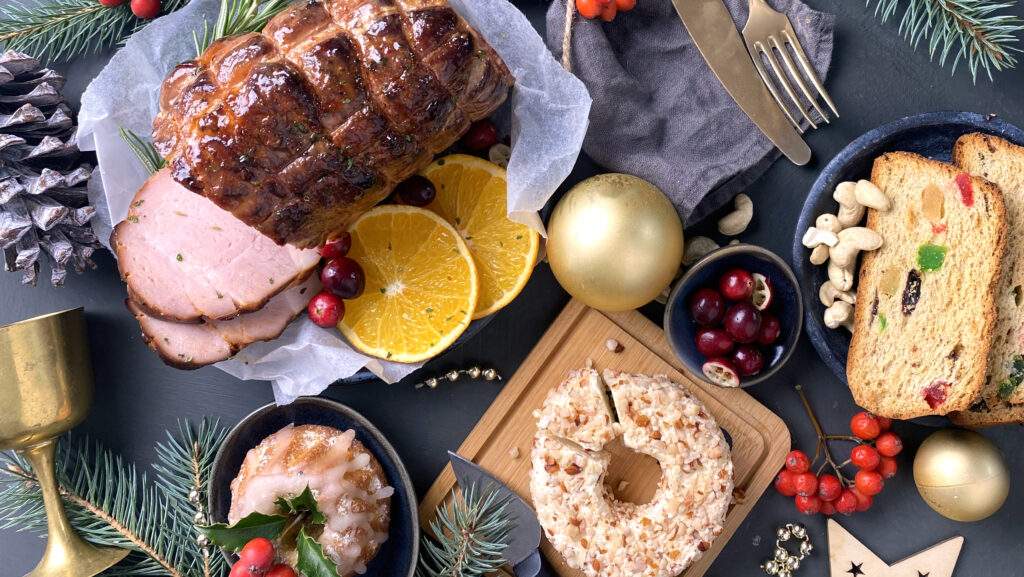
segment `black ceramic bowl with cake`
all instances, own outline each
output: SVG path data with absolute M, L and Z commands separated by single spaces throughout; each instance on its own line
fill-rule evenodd
M 420 538 L 415 493 L 405 467 L 387 440 L 369 421 L 345 405 L 319 397 L 303 397 L 288 405 L 267 405 L 250 414 L 228 433 L 213 463 L 208 498 L 209 515 L 213 523 L 235 524 L 257 514 L 286 519 L 280 531 L 269 530 L 267 536 L 274 545 L 274 564 L 299 565 L 302 547 L 296 526 L 303 526 L 308 538 L 305 544 L 318 546 L 341 577 L 359 574 L 374 577 L 410 577 L 414 574 Z M 223 550 L 233 563 L 245 537 Z M 315 522 L 309 499 L 302 501 L 307 490 L 324 522 Z
M 729 387 L 754 385 L 770 377 L 790 358 L 800 334 L 803 320 L 803 300 L 795 277 L 789 266 L 773 252 L 754 245 L 738 244 L 721 248 L 709 254 L 689 268 L 677 283 L 668 300 L 664 317 L 664 327 L 671 347 L 691 374 L 710 383 Z

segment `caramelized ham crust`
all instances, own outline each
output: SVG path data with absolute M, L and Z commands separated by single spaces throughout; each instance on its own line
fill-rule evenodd
M 180 64 L 163 83 L 161 110 L 154 123 L 155 144 L 167 160 L 174 180 L 205 197 L 280 244 L 313 248 L 347 225 L 350 220 L 386 197 L 396 184 L 427 164 L 433 155 L 454 143 L 473 121 L 487 116 L 503 102 L 513 79 L 502 61 L 443 0 L 311 0 L 298 2 L 271 20 L 262 32 L 224 39 L 213 44 L 200 58 Z

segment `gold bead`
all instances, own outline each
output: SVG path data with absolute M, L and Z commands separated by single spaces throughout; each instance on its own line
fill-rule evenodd
M 778 561 L 784 562 L 789 556 L 788 552 L 785 548 L 781 547 L 777 547 L 774 551 L 774 558 Z
M 453 370 L 446 373 L 445 378 L 449 381 L 454 382 L 458 380 L 460 376 L 460 374 L 457 370 Z
M 811 554 L 813 550 L 813 545 L 808 541 L 803 541 L 800 546 L 800 553 L 805 556 Z
M 425 384 L 426 386 L 432 389 L 436 389 L 439 383 L 438 379 L 434 377 L 433 377 L 426 379 Z
M 761 565 L 766 574 L 774 576 L 778 573 L 778 566 L 776 562 L 772 560 L 770 560 Z
M 472 379 L 478 379 L 481 373 L 481 369 L 475 366 L 470 368 L 466 370 L 467 375 Z
M 778 540 L 783 542 L 788 541 L 791 537 L 791 533 L 789 529 L 785 527 L 779 527 L 776 534 Z
M 807 535 L 805 527 L 799 524 L 795 524 L 791 529 L 792 536 L 798 539 L 804 539 Z
M 492 381 L 499 377 L 497 373 L 493 368 L 489 368 L 482 371 L 482 375 L 484 379 L 488 381 Z

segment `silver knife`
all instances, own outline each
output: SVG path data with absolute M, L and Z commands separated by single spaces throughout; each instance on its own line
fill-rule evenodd
M 513 567 L 516 577 L 557 576 L 543 559 L 538 550 L 541 537 L 541 528 L 534 510 L 520 497 L 505 484 L 477 465 L 449 450 L 449 457 L 455 477 L 460 487 L 464 489 L 471 486 L 496 491 L 499 497 L 506 502 L 506 510 L 512 518 L 514 525 L 508 546 L 502 553 L 505 560 Z
M 789 160 L 798 165 L 804 165 L 810 160 L 811 152 L 808 146 L 789 122 L 771 95 L 757 71 L 728 11 L 722 0 L 672 0 L 675 9 L 694 42 L 714 73 L 733 99 L 758 127 L 782 152 Z

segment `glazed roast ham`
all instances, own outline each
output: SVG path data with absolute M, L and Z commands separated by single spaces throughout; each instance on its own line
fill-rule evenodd
M 200 58 L 180 64 L 163 84 L 160 112 L 155 121 L 154 141 L 178 183 L 204 196 L 280 244 L 286 243 L 302 248 L 317 247 L 361 213 L 385 198 L 395 185 L 429 163 L 433 156 L 455 142 L 473 121 L 490 115 L 505 99 L 513 79 L 495 52 L 442 0 L 323 0 L 297 2 L 269 22 L 263 32 L 228 38 L 214 43 Z
M 505 100 L 513 79 L 498 55 L 442 0 L 301 0 L 272 19 L 262 32 L 218 40 L 200 57 L 177 66 L 164 82 L 153 140 L 168 164 L 137 192 L 127 219 L 117 225 L 111 239 L 129 295 L 129 308 L 139 321 L 146 341 L 170 364 L 190 369 L 224 359 L 252 342 L 276 338 L 307 302 L 319 256 L 316 247 L 346 227 L 350 221 L 388 196 L 394 186 L 420 169 L 461 136 L 472 121 L 488 116 Z

